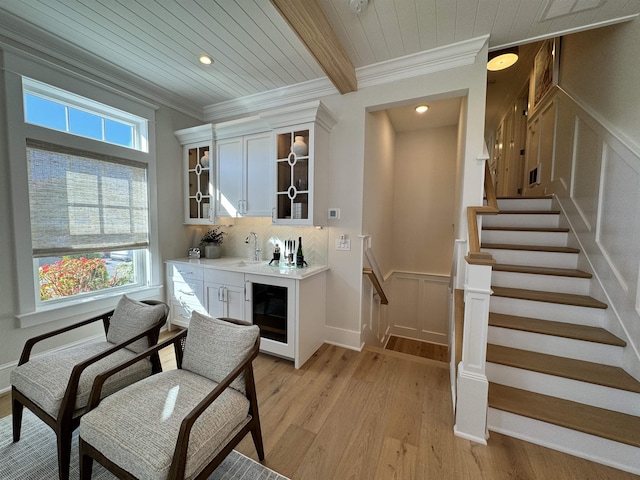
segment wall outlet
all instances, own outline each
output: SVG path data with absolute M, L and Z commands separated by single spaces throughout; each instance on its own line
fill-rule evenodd
M 336 239 L 335 248 L 336 250 L 341 251 L 350 251 L 351 249 L 350 243 L 350 239 L 347 239 L 345 235 L 341 235 L 340 238 Z

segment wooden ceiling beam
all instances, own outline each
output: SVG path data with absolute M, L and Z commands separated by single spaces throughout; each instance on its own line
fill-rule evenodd
M 270 0 L 306 47 L 341 94 L 357 91 L 357 81 L 354 67 L 316 0 Z

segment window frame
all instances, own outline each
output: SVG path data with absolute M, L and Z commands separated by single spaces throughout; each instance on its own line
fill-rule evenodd
M 25 95 L 29 94 L 55 103 L 65 107 L 66 121 L 66 130 L 59 130 L 28 122 L 23 114 L 24 122 L 44 128 L 60 131 L 70 134 L 92 139 L 101 142 L 112 144 L 145 152 L 149 152 L 148 137 L 148 120 L 107 105 L 27 77 L 22 77 L 22 89 L 23 111 L 26 111 L 26 102 Z M 102 121 L 102 139 L 97 139 L 79 134 L 70 130 L 69 123 L 69 107 L 100 117 Z M 104 120 L 112 120 L 132 127 L 132 147 L 105 140 Z
M 110 155 L 147 163 L 149 170 L 148 187 L 150 247 L 146 253 L 147 260 L 146 273 L 148 280 L 146 285 L 126 292 L 129 297 L 140 300 L 152 298 L 162 300 L 164 296 L 162 283 L 163 269 L 158 242 L 157 171 L 156 167 L 155 124 L 157 106 L 144 99 L 100 82 L 76 71 L 56 67 L 15 51 L 4 51 L 4 71 L 0 73 L 0 84 L 4 83 L 4 91 L 6 130 L 6 150 L 9 160 L 10 195 L 11 203 L 13 244 L 9 253 L 13 260 L 12 276 L 16 301 L 15 316 L 17 328 L 26 328 L 63 320 L 76 321 L 114 308 L 122 292 L 115 295 L 97 295 L 90 299 L 63 304 L 36 306 L 36 293 L 39 297 L 38 277 L 34 274 L 31 241 L 26 154 L 26 138 L 88 150 L 93 150 Z M 144 119 L 149 123 L 144 142 L 148 151 L 137 150 L 27 123 L 24 119 L 23 84 L 21 80 L 25 77 L 52 85 L 101 104 L 125 111 Z

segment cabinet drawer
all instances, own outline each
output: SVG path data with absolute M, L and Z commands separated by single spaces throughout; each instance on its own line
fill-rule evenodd
M 203 276 L 203 269 L 201 268 L 186 264 L 169 264 L 169 275 L 174 281 L 187 280 L 202 280 Z
M 172 302 L 171 307 L 171 321 L 172 325 L 176 325 L 187 328 L 190 320 L 192 311 L 197 311 L 206 315 L 208 313 L 201 308 L 192 308 Z
M 232 272 L 221 270 L 210 269 L 206 269 L 204 273 L 204 282 L 216 283 L 224 285 L 243 287 L 244 285 L 244 274 L 237 272 Z
M 190 281 L 184 282 L 174 281 L 172 285 L 173 301 L 183 305 L 188 305 L 194 308 L 200 307 L 204 312 L 205 302 L 202 282 Z

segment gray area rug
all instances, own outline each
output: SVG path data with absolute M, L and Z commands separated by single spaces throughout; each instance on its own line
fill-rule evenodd
M 29 411 L 24 409 L 21 439 L 18 443 L 12 443 L 12 431 L 11 416 L 0 419 L 0 479 L 5 480 L 13 479 L 28 480 L 49 480 L 58 478 L 57 452 L 55 435 L 50 428 Z M 211 475 L 208 480 L 289 480 L 278 474 L 249 458 L 233 450 L 229 455 Z M 78 433 L 76 429 L 73 436 L 72 453 L 70 467 L 70 479 L 79 479 Z M 99 464 L 94 462 L 92 480 L 111 480 L 116 478 Z

